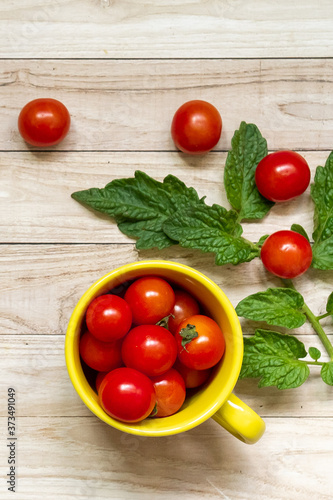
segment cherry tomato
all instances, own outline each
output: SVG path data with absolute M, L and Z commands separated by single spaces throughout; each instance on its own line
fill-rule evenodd
M 127 334 L 132 324 L 132 313 L 130 307 L 126 301 L 117 295 L 107 294 L 99 296 L 93 300 L 87 308 L 86 319 L 87 328 L 95 337 L 104 342 L 110 342 L 121 338 Z
M 134 324 L 139 325 L 146 324 L 155 324 L 160 320 L 170 314 L 175 302 L 175 294 L 170 284 L 162 278 L 153 276 L 140 278 L 133 282 L 126 291 L 124 298 L 129 305 L 132 311 Z
M 80 354 L 84 362 L 91 368 L 98 371 L 109 371 L 123 365 L 121 354 L 121 348 L 122 340 L 109 343 L 103 342 L 97 339 L 88 331 L 81 336 L 79 347 Z
M 199 100 L 193 100 L 185 103 L 177 110 L 173 118 L 171 129 L 172 138 L 177 148 L 186 153 L 198 155 L 209 152 L 218 142 L 220 138 L 222 130 L 222 119 L 217 109 L 211 104 L 205 101 Z
M 100 386 L 99 393 L 99 397 L 100 403 L 105 412 L 114 418 L 128 423 L 141 421 L 151 414 L 156 402 L 156 397 L 152 381 L 144 374 L 131 368 L 124 367 L 113 370 L 105 376 Z
M 281 202 L 290 200 L 302 194 L 307 188 L 310 182 L 311 173 L 308 165 L 305 159 L 298 153 L 291 151 L 278 151 L 268 155 L 261 160 L 256 168 L 255 177 L 256 184 L 259 191 L 265 198 L 275 202 Z
M 105 376 L 110 372 L 107 371 L 103 371 L 105 372 L 98 372 L 97 376 L 96 377 L 95 383 L 96 391 L 99 392 L 99 389 L 102 382 Z
M 211 369 L 203 370 L 197 370 L 189 368 L 183 364 L 182 364 L 178 359 L 173 367 L 179 372 L 183 379 L 185 383 L 185 387 L 191 389 L 189 388 L 194 388 L 198 387 L 207 381 L 210 376 L 212 371 Z
M 123 342 L 122 349 L 122 359 L 126 366 L 136 369 L 149 376 L 156 376 L 166 372 L 172 367 L 177 357 L 177 345 L 174 337 L 169 331 L 162 327 L 157 325 L 141 325 L 134 328 L 128 333 Z
M 165 373 L 156 377 L 151 377 L 156 395 L 156 412 L 154 411 L 152 416 L 157 417 L 164 417 L 169 416 L 175 413 L 180 409 L 184 402 L 186 395 L 185 383 L 181 375 L 173 368 Z
M 302 235 L 296 232 L 289 230 L 282 230 L 274 233 L 266 239 L 261 249 L 261 259 L 263 264 L 268 271 L 275 275 L 285 279 L 292 279 L 304 273 L 310 266 L 312 259 L 312 251 L 311 246 L 307 239 Z
M 43 147 L 52 146 L 57 144 L 63 140 L 69 131 L 70 123 L 70 116 L 68 110 L 60 101 L 49 98 L 39 98 L 31 101 L 24 106 L 19 115 L 18 122 L 19 131 L 24 140 L 28 143 L 34 146 Z
M 200 309 L 197 301 L 188 293 L 182 290 L 175 290 L 175 303 L 168 321 L 168 329 L 174 334 L 175 334 L 180 323 L 185 319 L 190 316 L 198 314 Z
M 201 315 L 195 315 L 186 319 L 179 325 L 177 333 L 175 337 L 177 342 L 178 350 L 178 357 L 181 363 L 192 369 L 199 370 L 205 370 L 210 368 L 220 361 L 224 353 L 225 347 L 225 340 L 222 332 L 219 326 L 214 320 L 207 316 Z

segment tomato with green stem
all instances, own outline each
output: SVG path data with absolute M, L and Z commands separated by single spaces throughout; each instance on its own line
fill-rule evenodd
M 291 230 L 281 230 L 270 235 L 264 242 L 261 249 L 261 259 L 264 266 L 269 272 L 283 279 L 290 279 L 295 278 L 303 274 L 310 267 L 312 260 L 312 250 L 311 245 L 305 236 Z
M 206 370 L 217 364 L 221 359 L 225 350 L 225 341 L 223 333 L 218 324 L 210 317 L 203 315 L 194 315 L 183 321 L 179 326 L 175 337 L 177 342 L 178 354 L 179 361 L 189 368 L 197 370 Z

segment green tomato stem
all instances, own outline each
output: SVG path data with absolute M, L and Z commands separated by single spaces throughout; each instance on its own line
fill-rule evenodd
M 314 361 L 302 361 L 302 362 L 307 364 L 308 365 L 322 366 L 327 363 L 324 362 Z M 297 360 L 300 361 L 302 360 Z
M 313 328 L 315 330 L 319 337 L 329 356 L 331 361 L 333 361 L 333 346 L 327 336 L 325 332 L 319 322 L 318 319 L 312 312 L 305 302 L 302 309 Z M 288 287 L 297 290 L 291 280 L 284 280 Z
M 322 318 L 323 319 L 331 315 L 331 313 L 327 313 L 329 312 L 322 314 L 323 315 L 316 316 L 316 318 L 319 322 Z
M 312 326 L 318 335 L 329 356 L 330 356 L 330 360 L 333 361 L 333 346 L 327 336 L 319 322 L 317 318 L 312 312 L 306 304 L 304 302 L 303 309 L 303 310 Z

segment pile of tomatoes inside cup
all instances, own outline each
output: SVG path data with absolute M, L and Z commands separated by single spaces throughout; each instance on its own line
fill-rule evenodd
M 95 387 L 98 394 L 100 404 L 106 413 L 118 420 L 128 423 L 138 422 L 148 417 L 167 417 L 177 412 L 182 406 L 188 392 L 202 385 L 209 379 L 212 369 L 221 359 L 225 350 L 225 340 L 222 330 L 212 318 L 202 313 L 200 304 L 188 291 L 175 287 L 165 279 L 157 276 L 143 276 L 131 282 L 122 294 L 108 293 L 96 297 L 89 305 L 86 312 L 85 323 L 80 339 L 79 350 L 83 365 L 92 369 L 95 376 Z

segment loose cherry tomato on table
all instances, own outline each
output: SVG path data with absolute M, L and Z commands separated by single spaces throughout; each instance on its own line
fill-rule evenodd
M 86 322 L 88 330 L 98 339 L 105 342 L 110 342 L 119 339 L 127 334 L 132 324 L 132 313 L 130 307 L 126 301 L 117 295 L 106 294 L 97 297 L 88 305 L 86 316 Z
M 308 240 L 302 235 L 294 231 L 288 230 L 282 230 L 274 233 L 266 239 L 261 249 L 261 259 L 264 266 L 268 271 L 277 276 L 286 279 L 291 279 L 301 275 L 310 267 L 312 259 L 312 249 Z
M 180 323 L 185 319 L 193 315 L 199 314 L 200 309 L 198 303 L 190 294 L 183 290 L 175 290 L 175 303 L 170 316 L 168 320 L 168 328 L 171 332 L 171 333 L 175 334 Z
M 140 325 L 132 329 L 125 337 L 122 346 L 122 358 L 125 365 L 138 370 L 148 376 L 156 376 L 166 372 L 172 367 L 177 357 L 177 346 L 175 338 L 169 331 L 162 327 L 157 325 Z
M 179 372 L 183 379 L 185 383 L 185 387 L 191 389 L 189 388 L 194 388 L 198 387 L 207 381 L 210 376 L 212 371 L 211 369 L 201 370 L 197 370 L 189 368 L 183 364 L 179 360 L 178 359 L 173 367 Z
M 157 417 L 164 417 L 169 416 L 175 413 L 180 409 L 184 402 L 186 395 L 185 383 L 181 375 L 173 368 L 165 373 L 156 377 L 151 377 L 156 395 L 156 411 L 153 412 L 152 416 Z
M 152 381 L 144 374 L 134 369 L 124 367 L 113 370 L 105 376 L 101 383 L 99 390 L 99 397 L 100 403 L 105 412 L 114 418 L 128 423 L 141 421 L 150 415 L 154 408 L 156 401 L 156 397 L 154 387 Z
M 177 333 L 175 337 L 177 342 L 178 352 L 178 357 L 179 361 L 189 368 L 197 370 L 205 370 L 210 368 L 219 362 L 223 355 L 225 350 L 225 340 L 222 331 L 217 323 L 210 317 L 203 315 L 195 315 L 186 319 L 179 325 Z
M 310 182 L 311 173 L 308 165 L 305 159 L 298 153 L 291 151 L 278 151 L 268 155 L 261 160 L 256 168 L 255 177 L 256 184 L 259 191 L 264 197 L 274 202 L 281 202 L 290 200 L 302 194 L 307 188 Z
M 186 153 L 198 155 L 209 152 L 218 142 L 220 138 L 222 129 L 222 120 L 219 112 L 213 105 L 205 101 L 199 100 L 193 100 L 185 103 L 177 110 L 172 120 L 171 131 L 172 138 L 177 148 Z
M 170 284 L 165 280 L 159 277 L 152 276 L 140 278 L 133 282 L 126 291 L 124 298 L 131 308 L 133 316 L 133 321 L 136 325 L 149 324 L 155 324 L 163 318 L 169 315 L 174 305 L 175 299 L 175 294 Z
M 25 141 L 31 145 L 41 147 L 53 146 L 62 141 L 68 133 L 70 125 L 70 116 L 66 107 L 59 100 L 48 98 L 39 98 L 31 101 L 24 106 L 19 114 L 18 123 L 19 132 Z
M 87 330 L 80 339 L 79 348 L 80 354 L 84 362 L 91 368 L 98 371 L 109 371 L 122 366 L 123 364 L 121 354 L 121 350 L 122 340 L 108 343 L 99 340 L 89 332 Z

